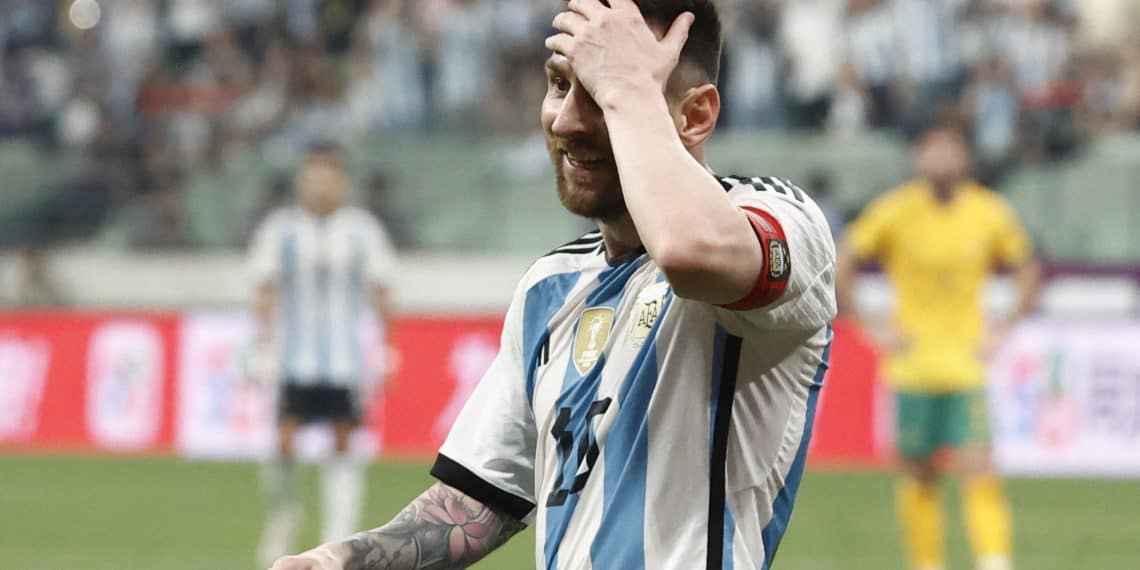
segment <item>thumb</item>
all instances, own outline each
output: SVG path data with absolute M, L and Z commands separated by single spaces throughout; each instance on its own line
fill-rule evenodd
M 688 38 L 689 32 L 695 20 L 695 15 L 690 12 L 684 12 L 675 19 L 667 33 L 661 42 L 671 47 L 674 53 L 680 54 Z

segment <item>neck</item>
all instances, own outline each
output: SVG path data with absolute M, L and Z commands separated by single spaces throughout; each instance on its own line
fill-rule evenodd
M 597 220 L 598 226 L 602 234 L 607 256 L 611 260 L 625 256 L 641 248 L 643 244 L 631 217 L 628 213 L 614 220 Z
M 321 206 L 313 205 L 305 205 L 304 208 L 313 215 L 320 218 L 326 218 L 336 211 L 336 207 Z
M 959 184 L 957 181 L 951 182 L 944 182 L 930 181 L 930 185 L 933 191 L 934 198 L 938 201 L 944 203 L 951 201 Z

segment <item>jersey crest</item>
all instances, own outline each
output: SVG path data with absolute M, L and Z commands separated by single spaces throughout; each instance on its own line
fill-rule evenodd
M 664 307 L 668 286 L 668 282 L 658 282 L 645 288 L 638 294 L 634 308 L 635 314 L 632 327 L 630 329 L 630 342 L 634 348 L 640 348 L 648 338 L 658 318 Z
M 579 319 L 578 327 L 573 350 L 573 362 L 579 373 L 584 375 L 590 371 L 599 359 L 609 337 L 614 318 L 614 309 L 607 307 L 597 307 L 584 310 Z

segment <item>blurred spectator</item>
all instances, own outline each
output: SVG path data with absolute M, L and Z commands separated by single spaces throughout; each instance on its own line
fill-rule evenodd
M 1059 77 L 1069 57 L 1070 43 L 1061 14 L 1044 0 L 1023 0 L 1016 8 L 1018 13 L 1003 34 L 1003 53 L 1009 54 L 1016 84 L 1023 97 L 1031 101 L 1047 98 L 1049 92 Z
M 532 135 L 537 123 L 533 110 L 545 89 L 542 38 L 551 32 L 550 19 L 566 5 L 559 0 L 103 0 L 102 18 L 91 28 L 76 26 L 61 1 L 4 0 L 0 32 L 0 139 L 19 136 L 83 170 L 46 190 L 31 219 L 81 236 L 123 204 L 134 204 L 134 213 L 167 217 L 158 227 L 177 225 L 173 198 L 185 181 L 174 172 L 195 175 L 236 148 L 261 149 L 268 160 L 288 159 L 315 139 L 350 142 L 365 136 L 406 136 L 440 128 L 483 134 Z M 1027 160 L 1060 159 L 1099 137 L 1140 125 L 1140 0 L 724 0 L 723 127 L 737 129 L 795 129 L 846 137 L 868 129 L 912 131 L 932 117 L 958 112 L 972 124 L 984 176 L 996 175 Z M 75 196 L 76 207 L 60 197 Z M 163 198 L 144 198 L 154 190 Z
M 774 3 L 766 1 L 745 2 L 741 9 L 740 17 L 735 19 L 736 25 L 725 41 L 726 64 L 723 68 L 725 97 L 725 115 L 727 126 L 740 129 L 763 128 L 776 128 L 783 125 L 781 93 L 781 70 L 782 64 L 775 40 L 778 17 L 778 10 Z
M 105 8 L 106 27 L 102 29 L 101 40 L 110 69 L 114 76 L 111 80 L 111 84 L 122 90 L 124 99 L 133 98 L 134 90 L 145 75 L 157 56 L 159 44 L 159 9 L 155 3 L 147 0 L 111 0 L 102 2 Z
M 1080 41 L 1084 47 L 1096 51 L 1109 51 L 1118 50 L 1133 42 L 1140 41 L 1140 4 L 1140 0 L 1070 0 L 1080 22 Z
M 840 137 L 849 138 L 865 130 L 870 123 L 869 117 L 873 111 L 872 98 L 860 81 L 853 64 L 847 63 L 841 69 L 838 76 L 829 113 L 827 128 L 829 132 Z
M 38 102 L 34 80 L 30 73 L 30 66 L 25 64 L 25 52 L 10 49 L 4 58 L 0 72 L 0 137 L 27 136 L 41 135 L 46 128 L 45 124 L 39 123 Z
M 1111 53 L 1088 54 L 1080 66 L 1082 87 L 1078 120 L 1081 133 L 1087 139 L 1101 136 L 1120 127 L 1120 119 L 1128 97 L 1123 75 L 1121 58 Z
M 1123 89 L 1121 107 L 1119 112 L 1120 118 L 1119 122 L 1122 129 L 1140 130 L 1140 39 L 1136 39 L 1124 52 L 1122 66 L 1120 73 L 1122 88 Z
M 485 95 L 489 89 L 489 79 L 494 77 L 495 67 L 492 57 L 493 13 L 487 3 L 474 0 L 453 0 L 450 8 L 442 14 L 435 37 L 436 45 L 435 79 L 433 83 L 436 89 L 436 107 L 441 116 L 444 126 L 451 128 L 471 128 L 481 126 L 481 113 Z
M 319 5 L 319 22 L 321 35 L 323 42 L 323 51 L 332 55 L 342 55 L 350 48 L 353 26 L 356 16 L 357 0 L 323 0 Z
M 971 117 L 974 143 L 981 173 L 980 177 L 984 183 L 991 184 L 1012 158 L 1015 148 L 1019 117 L 1019 104 L 1015 86 L 1008 70 L 1000 57 L 992 56 L 982 66 L 967 89 L 964 103 L 969 117 Z
M 209 0 L 169 0 L 166 7 L 167 25 L 171 35 L 171 57 L 178 62 L 187 62 L 196 56 L 205 44 L 208 37 L 220 24 L 220 4 Z
M 283 121 L 289 102 L 290 54 L 285 46 L 279 41 L 274 41 L 268 45 L 261 63 L 256 69 L 252 84 L 235 103 L 230 111 L 230 123 L 248 138 L 257 139 L 269 133 Z
M 845 49 L 854 72 L 867 91 L 869 107 L 868 120 L 872 126 L 879 128 L 891 125 L 893 121 L 892 83 L 895 77 L 896 37 L 888 5 L 882 0 L 850 0 Z
M 779 33 L 780 42 L 789 66 L 786 87 L 788 119 L 790 127 L 806 129 L 821 129 L 826 122 L 832 102 L 832 90 L 841 63 L 844 5 L 842 0 L 798 0 L 783 4 Z
M 965 0 L 892 0 L 892 15 L 898 40 L 896 48 L 900 58 L 900 75 L 904 97 L 903 110 L 907 131 L 912 134 L 956 100 L 961 84 L 961 65 L 957 42 L 959 20 Z
M 19 249 L 16 270 L 16 276 L 12 298 L 12 303 L 16 306 L 24 308 L 41 308 L 59 306 L 65 304 L 66 298 L 52 274 L 49 257 L 41 245 L 30 242 L 25 244 Z
M 423 127 L 427 113 L 427 96 L 419 32 L 419 23 L 415 17 L 410 0 L 371 0 L 360 31 L 364 51 L 354 54 L 359 60 L 353 65 L 352 80 L 355 84 L 350 89 L 354 114 L 370 116 L 372 122 L 386 130 L 399 132 L 419 130 Z
M 43 0 L 7 0 L 2 7 L 4 16 L 0 24 L 5 30 L 6 41 L 9 46 L 20 47 L 31 45 L 48 43 L 55 34 L 54 24 L 55 24 L 54 2 L 47 2 Z

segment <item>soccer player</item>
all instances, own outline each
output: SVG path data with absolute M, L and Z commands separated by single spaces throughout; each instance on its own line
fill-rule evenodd
M 251 268 L 257 283 L 255 307 L 262 344 L 273 344 L 278 357 L 281 378 L 278 419 L 279 452 L 270 476 L 273 501 L 259 550 L 259 557 L 266 565 L 292 549 L 292 541 L 301 516 L 296 489 L 294 438 L 301 426 L 318 421 L 332 422 L 335 457 L 322 466 L 322 532 L 327 539 L 343 536 L 358 528 L 364 481 L 364 465 L 349 455 L 349 438 L 361 419 L 361 405 L 371 394 L 375 379 L 366 365 L 360 335 L 365 306 L 371 305 L 383 324 L 391 323 L 392 311 L 388 286 L 396 257 L 384 230 L 368 212 L 347 205 L 351 185 L 340 148 L 320 142 L 309 149 L 295 179 L 298 204 L 272 213 L 255 233 L 251 248 Z
M 898 293 L 895 315 L 886 328 L 867 327 L 873 338 L 877 336 L 887 353 L 883 374 L 895 391 L 898 443 L 903 475 L 898 485 L 897 498 L 906 551 L 915 570 L 943 569 L 943 519 L 937 482 L 940 475 L 951 469 L 963 475 L 963 499 L 966 522 L 979 570 L 1008 570 L 1011 566 L 1012 523 L 1005 497 L 990 459 L 986 402 L 984 396 L 985 361 L 1013 325 L 1033 307 L 1041 270 L 1031 254 L 1030 242 L 1006 200 L 970 179 L 971 155 L 964 133 L 951 123 L 937 123 L 927 129 L 917 142 L 914 157 L 918 178 L 876 199 L 850 226 L 840 255 L 838 289 L 842 311 L 861 321 L 852 288 L 859 260 L 878 260 Z M 1000 265 L 1015 271 L 1018 295 L 1014 309 L 1002 320 L 987 323 L 982 306 L 983 285 Z M 940 449 L 954 450 L 952 461 L 941 460 Z
M 537 530 L 536 566 L 546 569 L 769 568 L 788 523 L 802 473 L 816 404 L 827 364 L 834 311 L 835 248 L 821 210 L 799 188 L 780 178 L 716 177 L 705 164 L 704 145 L 716 126 L 721 104 L 716 84 L 721 41 L 718 13 L 710 0 L 573 0 L 555 19 L 541 120 L 556 174 L 558 196 L 568 211 L 597 221 L 597 229 L 537 260 L 523 276 L 508 310 L 498 356 L 460 414 L 431 471 L 438 481 L 388 524 L 277 562 L 275 570 L 390 568 L 464 568 L 481 558 L 530 523 Z

